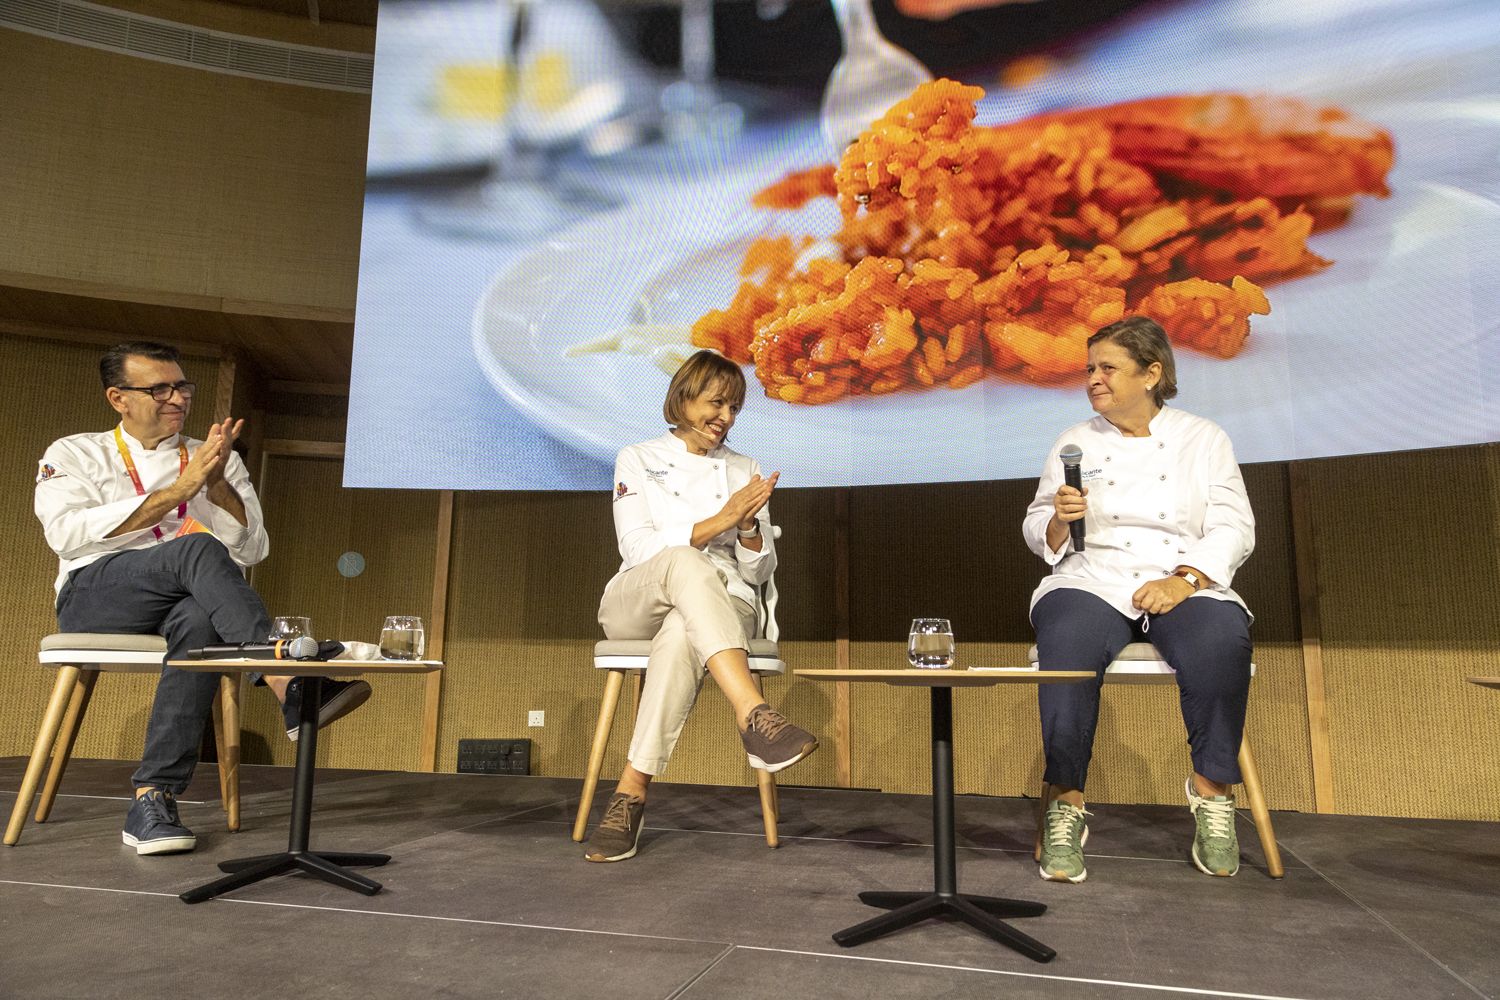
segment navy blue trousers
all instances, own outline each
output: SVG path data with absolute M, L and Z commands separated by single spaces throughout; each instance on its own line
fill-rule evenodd
M 1149 616 L 1149 633 L 1142 629 L 1142 619 L 1130 619 L 1097 596 L 1080 590 L 1060 589 L 1043 596 L 1032 610 L 1040 669 L 1095 670 L 1098 681 L 1039 686 L 1039 703 L 1046 762 L 1044 781 L 1053 785 L 1083 790 L 1093 746 L 1105 669 L 1128 643 L 1150 641 L 1175 672 L 1194 770 L 1212 781 L 1230 784 L 1242 781 L 1237 758 L 1244 730 L 1252 651 L 1247 613 L 1236 603 L 1208 597 L 1190 597 L 1165 614 Z
M 106 556 L 72 572 L 61 590 L 56 609 L 61 631 L 163 635 L 168 644 L 167 660 L 182 658 L 188 650 L 213 643 L 264 641 L 271 630 L 265 607 L 221 542 L 208 533 L 195 533 L 143 549 L 131 550 Z M 219 683 L 219 674 L 181 671 L 164 665 L 148 723 L 142 762 L 133 777 L 134 785 L 160 787 L 179 795 L 187 787 L 197 762 L 198 749 Z

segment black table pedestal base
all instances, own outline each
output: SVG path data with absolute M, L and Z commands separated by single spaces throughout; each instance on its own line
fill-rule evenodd
M 302 679 L 297 752 L 288 847 L 287 851 L 220 862 L 218 866 L 227 876 L 179 894 L 184 903 L 197 903 L 266 879 L 293 872 L 300 872 L 366 895 L 373 895 L 381 890 L 382 884 L 350 870 L 346 866 L 383 866 L 391 859 L 386 854 L 326 851 L 314 852 L 308 848 L 317 736 L 317 717 L 321 699 L 322 677 L 306 677 Z
M 859 893 L 860 902 L 891 911 L 835 933 L 832 939 L 841 946 L 852 947 L 928 919 L 943 917 L 956 918 L 1037 962 L 1047 962 L 1056 957 L 1056 951 L 1006 924 L 1002 918 L 1042 916 L 1047 906 L 1040 902 L 963 894 L 957 892 L 953 803 L 951 687 L 934 685 L 931 689 L 931 728 L 933 780 L 934 886 L 933 892 L 867 891 Z
M 197 903 L 251 884 L 294 871 L 298 871 L 367 895 L 374 895 L 382 888 L 381 884 L 348 869 L 345 865 L 380 866 L 390 861 L 389 855 L 340 852 L 283 852 L 276 854 L 220 862 L 219 869 L 232 874 L 183 893 L 178 897 L 184 902 Z
M 992 938 L 1039 962 L 1049 961 L 1057 955 L 1054 950 L 1006 924 L 1000 917 L 1037 917 L 1046 911 L 1045 903 L 975 895 L 908 892 L 866 891 L 859 894 L 860 902 L 892 911 L 833 934 L 834 941 L 842 946 L 851 947 L 931 918 L 948 917 L 959 919 Z

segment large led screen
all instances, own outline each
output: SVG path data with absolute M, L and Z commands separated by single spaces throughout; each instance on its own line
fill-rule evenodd
M 345 474 L 349 486 L 535 490 L 608 488 L 617 449 L 663 433 L 661 403 L 673 366 L 702 346 L 742 363 L 750 391 L 729 443 L 796 487 L 1033 477 L 1059 431 L 1091 415 L 1084 389 L 1085 337 L 1101 324 L 1135 312 L 1158 318 L 1176 343 L 1181 407 L 1222 424 L 1245 463 L 1500 440 L 1500 5 L 1488 0 L 1033 1 L 943 13 L 944 0 L 876 2 L 879 28 L 901 51 L 863 43 L 837 68 L 842 40 L 828 0 L 545 0 L 382 0 L 379 15 Z

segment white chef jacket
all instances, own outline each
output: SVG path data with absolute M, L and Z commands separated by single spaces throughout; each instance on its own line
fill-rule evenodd
M 1195 595 L 1246 604 L 1228 585 L 1254 547 L 1254 518 L 1228 436 L 1213 422 L 1165 406 L 1151 419 L 1148 437 L 1128 437 L 1101 415 L 1068 429 L 1053 443 L 1022 527 L 1027 544 L 1053 568 L 1032 594 L 1031 607 L 1052 590 L 1071 588 L 1093 593 L 1133 620 L 1143 614 L 1130 603 L 1133 593 L 1148 581 L 1170 575 L 1178 566 L 1193 566 L 1214 582 Z M 1045 529 L 1054 512 L 1053 499 L 1064 478 L 1059 452 L 1068 443 L 1082 449 L 1081 480 L 1088 490 L 1084 552 L 1075 552 L 1070 536 L 1056 553 L 1047 546 Z
M 643 563 L 669 547 L 691 545 L 693 525 L 719 512 L 732 494 L 747 485 L 753 476 L 762 474 L 757 462 L 722 445 L 701 456 L 689 452 L 684 441 L 670 432 L 661 437 L 623 448 L 616 459 L 613 513 L 619 549 L 622 557 L 621 573 Z M 739 544 L 735 527 L 711 539 L 703 551 L 726 578 L 728 592 L 754 607 L 757 603 L 752 587 L 770 580 L 777 564 L 768 503 L 757 514 L 763 546 L 758 552 Z
M 59 557 L 60 571 L 54 587 L 59 593 L 70 572 L 111 553 L 147 548 L 173 539 L 182 523 L 175 505 L 159 523 L 160 541 L 150 527 L 112 537 L 105 537 L 133 514 L 146 497 L 138 494 L 110 431 L 66 436 L 50 444 L 39 463 L 33 504 L 48 543 Z M 241 457 L 230 451 L 224 475 L 243 501 L 248 524 L 242 526 L 231 514 L 210 502 L 205 488 L 187 504 L 187 515 L 203 524 L 223 543 L 238 566 L 249 566 L 264 560 L 270 549 L 261 508 Z M 169 486 L 180 475 L 179 435 L 173 435 L 151 450 L 120 428 L 146 494 Z M 203 442 L 189 438 L 185 439 L 190 457 Z

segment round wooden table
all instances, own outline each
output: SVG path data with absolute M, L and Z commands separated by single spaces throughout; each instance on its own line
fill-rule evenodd
M 309 843 L 319 709 L 324 678 L 351 678 L 372 674 L 429 673 L 443 668 L 442 661 L 408 660 L 345 660 L 311 661 L 253 659 L 191 659 L 170 661 L 170 666 L 191 672 L 238 673 L 258 672 L 264 675 L 298 677 L 303 679 L 299 711 L 299 726 L 288 847 L 285 852 L 224 861 L 217 865 L 227 876 L 179 894 L 184 903 L 199 903 L 230 891 L 295 870 L 366 895 L 375 895 L 382 885 L 344 866 L 384 866 L 391 858 L 384 854 L 326 851 L 312 852 Z
M 852 947 L 916 923 L 939 916 L 956 917 L 994 939 L 1041 963 L 1054 959 L 1056 951 L 1010 926 L 1002 918 L 1040 916 L 1047 907 L 1039 902 L 963 894 L 957 888 L 955 851 L 952 746 L 952 689 L 956 687 L 985 687 L 1001 684 L 1073 683 L 1097 678 L 1091 671 L 914 669 L 852 670 L 819 669 L 794 671 L 796 677 L 825 681 L 870 682 L 929 688 L 931 696 L 931 725 L 934 851 L 934 886 L 931 892 L 860 891 L 860 902 L 891 911 L 835 933 L 832 938 L 841 946 Z

